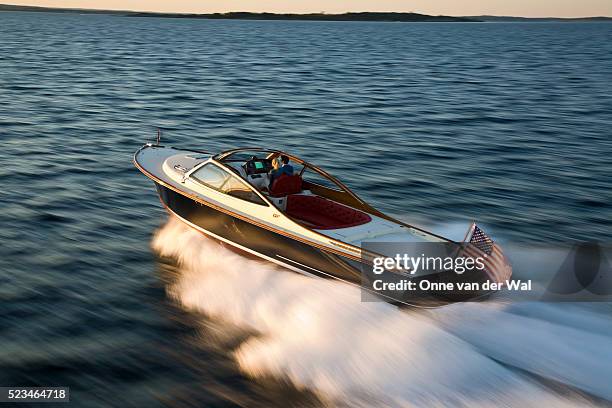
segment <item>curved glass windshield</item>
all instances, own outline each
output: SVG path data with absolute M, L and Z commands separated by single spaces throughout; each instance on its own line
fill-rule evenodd
M 190 177 L 208 186 L 216 189 L 220 189 L 226 181 L 230 174 L 215 165 L 207 164 L 192 173 Z
M 242 182 L 236 177 L 225 170 L 213 164 L 208 163 L 192 173 L 190 177 L 198 182 L 228 195 L 260 205 L 267 205 L 249 186 Z

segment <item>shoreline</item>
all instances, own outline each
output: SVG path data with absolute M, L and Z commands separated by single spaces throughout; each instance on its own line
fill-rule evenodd
M 113 10 L 47 7 L 37 6 L 24 6 L 4 4 L 0 4 L 0 12 L 37 12 L 58 13 L 103 14 L 127 17 L 158 18 L 206 19 L 215 20 L 253 20 L 276 21 L 330 21 L 393 22 L 515 22 L 612 22 L 612 17 L 599 16 L 595 17 L 562 18 L 552 17 L 541 18 L 536 17 L 491 16 L 487 15 L 477 16 L 449 16 L 441 15 L 437 16 L 410 12 L 350 12 L 339 14 L 311 13 L 300 14 L 296 13 L 242 12 L 212 13 L 171 13 L 123 10 Z

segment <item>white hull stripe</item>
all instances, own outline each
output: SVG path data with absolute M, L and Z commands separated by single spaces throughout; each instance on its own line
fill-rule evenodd
M 276 256 L 286 261 L 288 261 L 294 264 L 296 264 L 302 267 L 307 268 L 316 272 L 319 274 L 325 275 L 335 279 L 340 280 L 344 282 L 353 284 L 354 283 L 339 278 L 335 276 L 319 270 L 315 268 L 303 264 L 296 261 L 277 254 Z

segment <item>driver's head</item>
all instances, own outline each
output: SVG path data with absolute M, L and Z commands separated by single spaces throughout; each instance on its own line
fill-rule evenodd
M 281 163 L 281 159 L 280 157 L 276 157 L 273 161 L 272 159 L 272 165 L 275 170 L 280 168 L 282 164 Z
M 289 158 L 285 155 L 281 155 L 280 158 L 280 162 L 281 160 L 282 164 L 288 164 L 289 162 Z

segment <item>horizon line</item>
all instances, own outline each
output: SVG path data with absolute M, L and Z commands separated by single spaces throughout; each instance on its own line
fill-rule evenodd
M 477 14 L 473 15 L 434 14 L 428 14 L 416 11 L 366 11 L 362 10 L 358 11 L 346 11 L 337 13 L 319 12 L 301 12 L 303 13 L 289 12 L 257 11 L 237 10 L 232 10 L 220 12 L 186 12 L 174 11 L 170 12 L 166 11 L 137 10 L 133 9 L 105 8 L 100 9 L 96 8 L 70 7 L 30 5 L 6 3 L 1 2 L 0 6 L 27 7 L 45 9 L 68 10 L 93 11 L 100 12 L 108 11 L 115 12 L 138 13 L 162 14 L 169 15 L 173 14 L 178 15 L 208 15 L 217 14 L 240 13 L 262 14 L 267 13 L 281 15 L 314 15 L 318 14 L 325 15 L 340 15 L 352 13 L 410 13 L 431 16 L 454 17 L 460 18 L 481 17 L 510 18 L 537 19 L 562 19 L 566 20 L 581 19 L 608 18 L 612 18 L 612 16 L 598 15 L 567 17 L 546 16 L 538 17 L 531 17 L 516 15 Z

